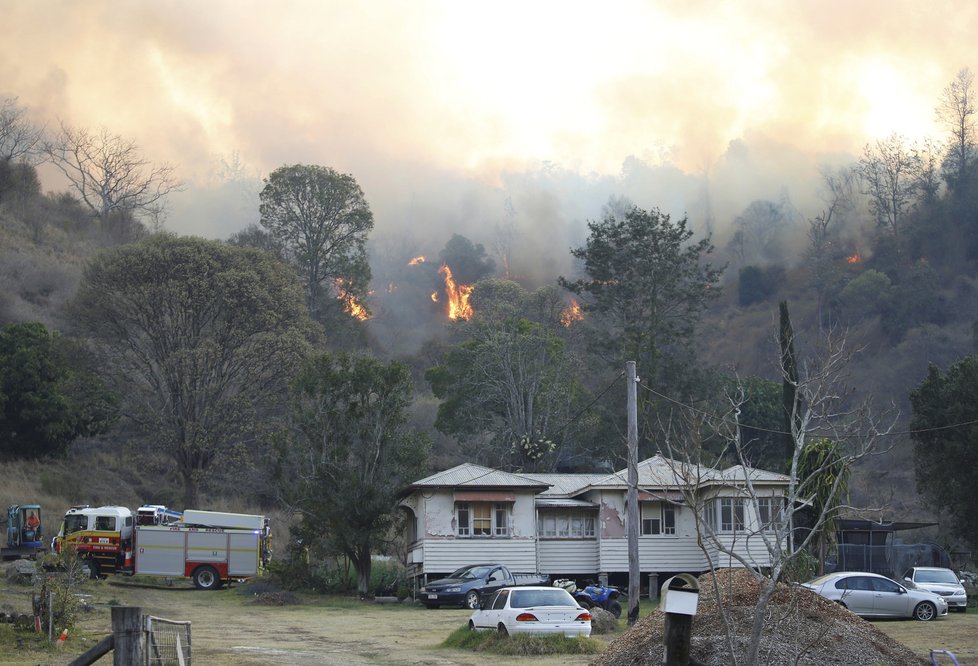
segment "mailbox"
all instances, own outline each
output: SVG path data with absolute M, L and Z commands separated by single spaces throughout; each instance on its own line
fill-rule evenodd
M 662 589 L 662 596 L 661 607 L 665 613 L 671 613 L 691 616 L 696 614 L 699 592 L 698 584 L 695 578 L 688 574 L 680 574 L 667 580 Z

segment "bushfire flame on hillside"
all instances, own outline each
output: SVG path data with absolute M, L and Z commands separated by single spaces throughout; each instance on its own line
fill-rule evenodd
M 358 302 L 353 294 L 349 293 L 346 288 L 347 281 L 342 278 L 336 278 L 335 285 L 338 299 L 342 301 L 344 310 L 353 317 L 361 321 L 367 320 L 369 315 L 365 307 Z
M 470 319 L 473 315 L 473 311 L 469 301 L 473 289 L 473 285 L 461 284 L 456 284 L 451 271 L 447 264 L 442 264 L 438 271 L 444 278 L 445 289 L 448 300 L 448 317 L 453 320 L 461 319 L 466 320 Z
M 561 324 L 565 327 L 570 327 L 574 322 L 584 320 L 584 314 L 579 304 L 575 299 L 571 299 L 570 305 L 561 312 L 560 319 Z

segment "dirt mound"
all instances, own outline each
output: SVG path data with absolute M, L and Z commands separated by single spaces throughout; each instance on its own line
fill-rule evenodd
M 909 649 L 846 609 L 800 586 L 779 585 L 767 610 L 758 663 L 819 665 L 826 664 L 885 664 L 914 666 L 927 663 Z M 745 663 L 759 586 L 751 574 L 743 570 L 720 570 L 714 582 L 712 573 L 699 578 L 700 598 L 697 613 L 692 622 L 691 660 L 708 666 L 729 664 L 731 648 L 736 655 L 738 663 Z M 657 666 L 663 663 L 664 613 L 657 609 L 611 643 L 604 653 L 591 662 L 592 666 Z M 728 641 L 723 618 L 718 610 L 717 591 L 729 623 L 732 638 Z

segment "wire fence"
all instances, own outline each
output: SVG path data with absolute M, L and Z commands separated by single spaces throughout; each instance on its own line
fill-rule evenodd
M 177 621 L 151 616 L 146 616 L 145 630 L 146 634 L 146 666 L 191 666 L 192 661 L 191 638 L 191 623 L 187 621 Z

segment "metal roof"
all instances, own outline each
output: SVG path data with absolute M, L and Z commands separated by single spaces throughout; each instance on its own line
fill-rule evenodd
M 465 463 L 432 475 L 410 485 L 410 489 L 419 488 L 442 487 L 467 487 L 482 488 L 499 487 L 512 488 L 516 487 L 546 489 L 549 484 L 524 475 L 514 474 L 469 463 Z
M 597 508 L 598 504 L 584 500 L 564 498 L 551 498 L 542 494 L 535 499 L 535 506 L 538 508 Z
M 573 496 L 585 490 L 596 482 L 606 477 L 608 474 L 562 474 L 552 473 L 548 474 L 538 473 L 528 473 L 523 475 L 551 486 L 540 495 L 549 496 Z

